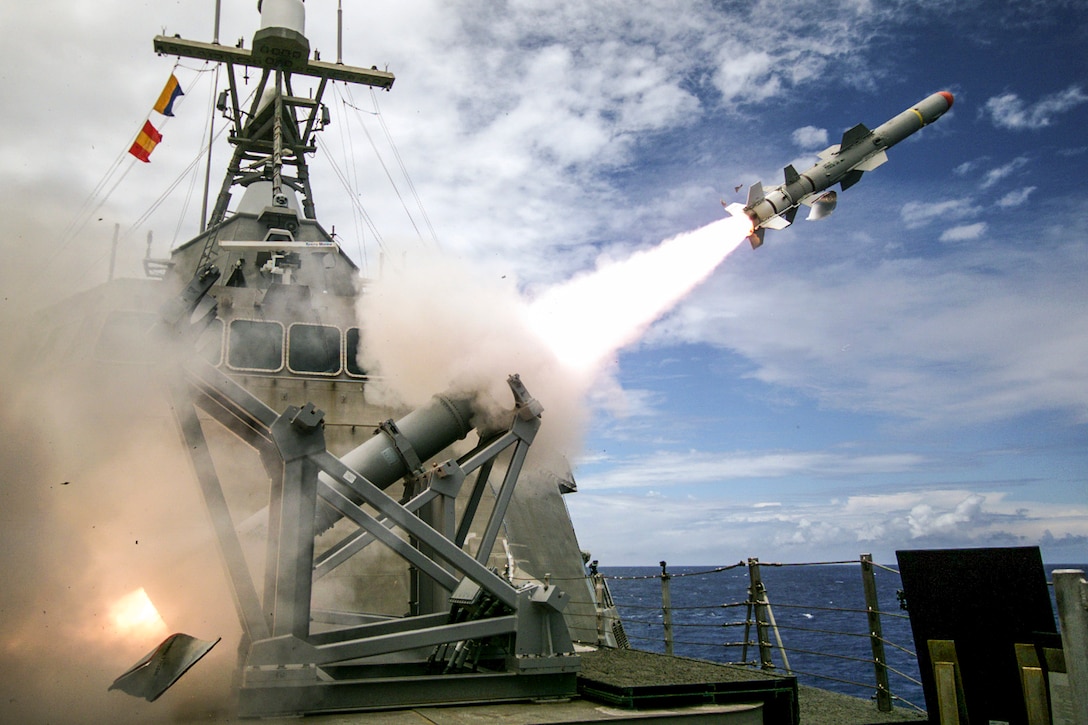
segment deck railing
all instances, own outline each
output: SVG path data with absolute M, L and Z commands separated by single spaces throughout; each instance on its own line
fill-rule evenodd
M 621 613 L 625 638 L 641 649 L 663 649 L 667 654 L 684 653 L 724 662 L 837 682 L 860 691 L 870 691 L 880 711 L 890 712 L 896 702 L 924 713 L 923 708 L 893 691 L 891 675 L 899 679 L 901 688 L 920 694 L 916 654 L 907 646 L 885 638 L 884 618 L 907 620 L 906 612 L 882 610 L 878 599 L 877 572 L 899 575 L 895 570 L 873 562 L 870 554 L 862 554 L 858 560 L 827 562 L 769 563 L 753 558 L 731 565 L 696 571 L 671 571 L 663 560 L 660 573 L 634 576 L 603 575 L 594 564 L 589 568 L 596 592 L 610 595 L 608 601 L 598 600 L 599 610 L 615 603 Z M 860 569 L 861 599 L 855 590 L 847 599 L 856 599 L 862 606 L 842 606 L 838 603 L 788 602 L 786 583 L 773 573 L 778 568 L 853 565 Z M 746 567 L 748 577 L 728 576 L 707 585 L 719 596 L 717 604 L 696 603 L 684 592 L 689 579 L 716 576 Z M 776 609 L 812 619 L 818 616 L 835 620 L 828 628 L 795 624 L 796 616 L 781 621 L 775 615 Z M 660 602 L 649 600 L 647 586 L 653 578 L 659 580 Z M 858 665 L 869 665 L 872 678 L 863 682 Z M 909 637 L 909 626 L 893 628 L 903 636 Z M 814 640 L 819 639 L 819 646 L 790 646 Z M 857 645 L 867 639 L 867 653 Z M 712 656 L 698 655 L 712 646 Z M 721 595 L 737 594 L 723 603 Z M 598 628 L 608 626 L 598 615 Z M 894 653 L 894 664 L 889 662 L 888 649 Z M 637 588 L 638 596 L 627 596 Z M 851 674 L 839 674 L 845 667 Z M 606 632 L 598 631 L 602 641 Z

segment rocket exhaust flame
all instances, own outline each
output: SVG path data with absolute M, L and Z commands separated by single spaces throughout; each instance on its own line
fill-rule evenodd
M 109 616 L 114 631 L 124 637 L 153 640 L 164 636 L 169 632 L 166 624 L 142 587 L 120 598 L 110 607 Z
M 530 456 L 576 455 L 581 446 L 581 430 L 589 415 L 587 396 L 621 348 L 636 341 L 654 323 L 708 276 L 752 231 L 747 217 L 721 219 L 699 229 L 679 235 L 624 259 L 600 264 L 598 268 L 557 285 L 529 301 L 515 289 L 453 259 L 417 258 L 373 281 L 359 301 L 358 313 L 364 337 L 359 363 L 377 376 L 368 389 L 370 400 L 416 406 L 425 404 L 437 389 L 480 393 L 475 405 L 486 407 L 488 399 L 501 400 L 503 391 L 488 387 L 517 370 L 554 417 L 565 425 L 543 425 Z M 604 386 L 616 394 L 619 387 Z
M 531 303 L 528 312 L 530 326 L 545 342 L 561 362 L 580 371 L 591 371 L 598 368 L 620 349 L 638 339 L 650 325 L 711 274 L 720 262 L 743 242 L 752 229 L 747 217 L 733 217 L 714 222 L 699 229 L 675 236 L 650 249 L 637 252 L 625 260 L 607 262 L 597 269 L 548 290 Z

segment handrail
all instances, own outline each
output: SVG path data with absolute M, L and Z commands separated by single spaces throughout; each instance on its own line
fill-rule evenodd
M 638 602 L 626 603 L 612 591 L 609 603 L 618 609 L 634 613 L 657 612 L 657 619 L 623 618 L 629 640 L 641 643 L 657 643 L 657 647 L 640 644 L 643 648 L 672 651 L 674 645 L 690 648 L 712 648 L 723 653 L 712 657 L 716 661 L 732 660 L 723 652 L 739 647 L 743 650 L 737 664 L 784 670 L 790 674 L 839 682 L 854 688 L 873 688 L 880 711 L 890 711 L 895 700 L 922 712 L 926 711 L 891 692 L 887 676 L 888 671 L 920 688 L 919 680 L 901 671 L 905 656 L 917 660 L 916 652 L 886 638 L 880 627 L 880 617 L 909 620 L 907 613 L 881 610 L 877 603 L 877 591 L 873 581 L 873 570 L 886 571 L 898 577 L 899 573 L 893 568 L 872 562 L 871 556 L 865 554 L 858 560 L 811 562 L 762 562 L 755 558 L 736 564 L 687 572 L 671 573 L 661 561 L 661 571 L 650 574 L 611 575 L 599 572 L 595 561 L 591 567 L 593 576 L 616 583 L 618 590 L 639 591 Z M 845 565 L 860 565 L 865 592 L 865 608 L 773 602 L 775 592 L 775 576 L 764 582 L 753 569 Z M 741 568 L 749 567 L 749 582 L 734 576 L 725 587 L 747 588 L 745 600 L 701 605 L 684 602 L 684 586 L 669 593 L 670 580 L 712 575 Z M 793 646 L 789 643 L 790 632 L 869 640 L 873 653 L 871 657 Z M 825 619 L 850 628 L 856 623 L 859 631 L 842 631 L 833 627 L 809 627 L 775 621 L 775 608 L 847 615 Z M 841 677 L 792 668 L 787 653 L 795 653 L 812 664 L 814 656 L 858 664 L 844 666 L 846 673 L 828 669 Z M 693 639 L 715 639 L 707 630 L 714 628 L 723 631 L 744 626 L 744 636 L 737 641 L 697 641 L 683 637 L 683 632 L 704 632 Z M 709 613 L 746 606 L 746 615 L 718 616 L 722 621 L 694 621 L 700 612 Z M 654 603 L 644 585 L 633 584 L 620 587 L 619 582 L 660 581 L 662 599 Z M 861 682 L 850 678 L 865 665 L 871 665 L 870 676 L 876 675 L 875 681 Z M 885 660 L 884 645 L 897 653 L 892 666 Z M 759 650 L 756 662 L 749 662 L 748 649 Z M 774 650 L 778 651 L 781 664 L 777 666 L 771 657 Z M 670 603 L 677 596 L 683 603 L 678 607 Z M 853 645 L 843 649 L 861 652 Z M 704 597 L 708 590 L 704 587 L 699 594 Z

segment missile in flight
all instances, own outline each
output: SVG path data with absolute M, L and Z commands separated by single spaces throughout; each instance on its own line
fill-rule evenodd
M 763 243 L 766 229 L 784 229 L 793 222 L 801 204 L 810 206 L 809 221 L 827 217 L 837 206 L 837 193 L 829 188 L 839 182 L 843 192 L 858 182 L 865 171 L 870 171 L 887 162 L 886 150 L 942 116 L 953 104 L 953 94 L 942 91 L 931 95 L 873 130 L 860 123 L 845 132 L 840 143 L 830 146 L 818 154 L 820 162 L 799 174 L 792 164 L 784 168 L 785 184 L 766 190 L 759 181 L 749 188 L 746 205 L 721 203 L 732 216 L 746 216 L 752 222 L 752 231 L 748 238 L 754 250 Z

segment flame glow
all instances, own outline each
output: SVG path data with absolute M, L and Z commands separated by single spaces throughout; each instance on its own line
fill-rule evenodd
M 120 598 L 110 607 L 109 617 L 114 630 L 120 635 L 152 639 L 164 637 L 168 632 L 167 626 L 144 589 L 140 588 Z
M 650 249 L 637 252 L 627 259 L 606 263 L 594 270 L 548 290 L 533 302 L 529 309 L 530 325 L 562 362 L 574 369 L 585 371 L 596 369 L 618 350 L 639 338 L 650 325 L 711 274 L 721 261 L 741 244 L 751 231 L 750 221 L 740 217 L 728 217 L 669 239 Z

